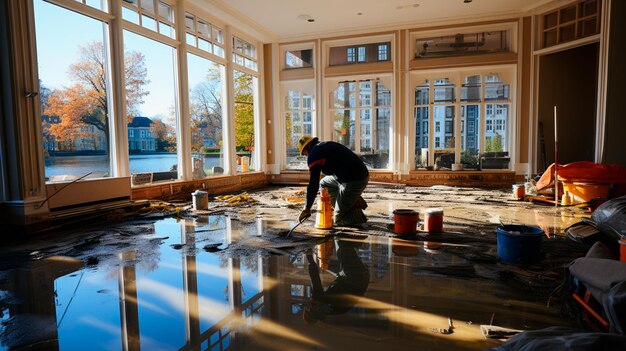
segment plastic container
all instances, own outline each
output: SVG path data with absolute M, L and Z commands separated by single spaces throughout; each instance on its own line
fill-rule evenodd
M 419 220 L 419 213 L 413 210 L 409 209 L 397 209 L 393 211 L 394 217 L 394 232 L 397 234 L 413 234 L 416 232 L 417 224 Z
M 315 227 L 319 229 L 328 229 L 332 228 L 333 224 L 333 210 L 331 205 L 330 198 L 327 188 L 322 188 L 321 192 L 321 196 L 318 201 L 318 205 L 316 217 L 316 222 Z
M 432 208 L 430 209 L 426 209 L 425 212 L 424 226 L 424 230 L 430 232 L 443 232 L 443 209 L 437 208 Z
M 497 238 L 497 247 L 498 257 L 504 262 L 514 264 L 529 264 L 537 262 L 542 258 L 541 247 L 541 241 L 545 234 L 543 230 L 537 227 L 522 225 L 505 225 L 496 228 Z
M 523 184 L 515 184 L 512 186 L 512 190 L 513 198 L 516 200 L 523 200 L 525 196 L 525 185 Z
M 198 190 L 197 190 L 190 195 L 192 195 L 193 209 L 196 210 L 204 210 L 208 209 L 208 193 L 204 191 Z
M 625 262 L 626 262 L 626 238 L 625 240 L 624 238 L 619 240 L 620 248 L 620 261 Z
M 571 204 L 575 204 L 586 203 L 595 198 L 609 198 L 610 184 L 587 183 L 575 182 L 567 182 L 563 181 L 563 191 L 570 193 L 570 200 Z

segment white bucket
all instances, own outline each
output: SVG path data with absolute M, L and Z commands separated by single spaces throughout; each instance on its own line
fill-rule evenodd
M 192 195 L 193 207 L 194 210 L 204 210 L 208 209 L 208 193 L 204 191 L 198 190 L 197 190 L 190 195 Z

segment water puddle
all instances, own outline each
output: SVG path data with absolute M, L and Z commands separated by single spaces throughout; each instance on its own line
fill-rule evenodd
M 199 215 L 188 219 L 168 218 L 115 231 L 118 239 L 107 240 L 112 234 L 102 235 L 99 240 L 82 241 L 80 249 L 89 255 L 49 255 L 14 269 L 3 268 L 0 284 L 0 316 L 2 349 L 123 349 L 127 350 L 322 349 L 414 349 L 418 345 L 431 349 L 480 349 L 498 344 L 481 336 L 478 325 L 491 323 L 508 328 L 531 329 L 571 324 L 545 305 L 545 291 L 527 286 L 513 278 L 502 279 L 503 265 L 496 262 L 493 238 L 486 244 L 477 242 L 398 238 L 360 235 L 310 236 L 300 233 L 291 238 L 281 237 L 296 222 L 271 216 L 247 217 L 216 215 Z M 521 210 L 502 213 L 483 211 L 490 222 L 532 222 L 552 228 L 565 228 L 571 217 Z M 445 218 L 463 228 L 477 215 L 448 206 Z M 383 218 L 398 206 L 387 203 L 373 206 L 373 212 Z M 440 332 L 448 329 L 449 319 L 453 321 L 452 333 Z M 480 250 L 488 258 L 474 259 Z

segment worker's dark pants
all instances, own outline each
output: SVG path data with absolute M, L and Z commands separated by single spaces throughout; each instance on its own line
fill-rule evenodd
M 334 207 L 334 225 L 339 226 L 343 226 L 362 223 L 367 220 L 361 209 L 355 206 L 356 202 L 361 196 L 368 183 L 369 177 L 362 180 L 341 183 L 333 176 L 325 176 L 320 182 L 320 186 L 327 189 L 331 199 L 331 203 Z

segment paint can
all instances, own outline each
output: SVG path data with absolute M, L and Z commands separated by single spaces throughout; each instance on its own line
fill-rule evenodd
M 193 209 L 196 210 L 204 210 L 208 209 L 208 193 L 204 191 L 198 190 L 197 190 L 190 195 L 192 195 Z
M 512 187 L 513 198 L 516 200 L 523 200 L 525 195 L 525 185 L 523 184 L 514 184 Z
M 424 230 L 430 232 L 443 232 L 443 209 L 439 208 L 431 208 L 425 210 Z
M 397 209 L 393 211 L 394 217 L 394 232 L 397 234 L 414 234 L 416 231 L 417 224 L 419 220 L 419 213 L 413 210 L 409 209 Z
M 625 262 L 626 262 L 626 238 L 623 238 L 619 240 L 620 248 L 620 261 Z

